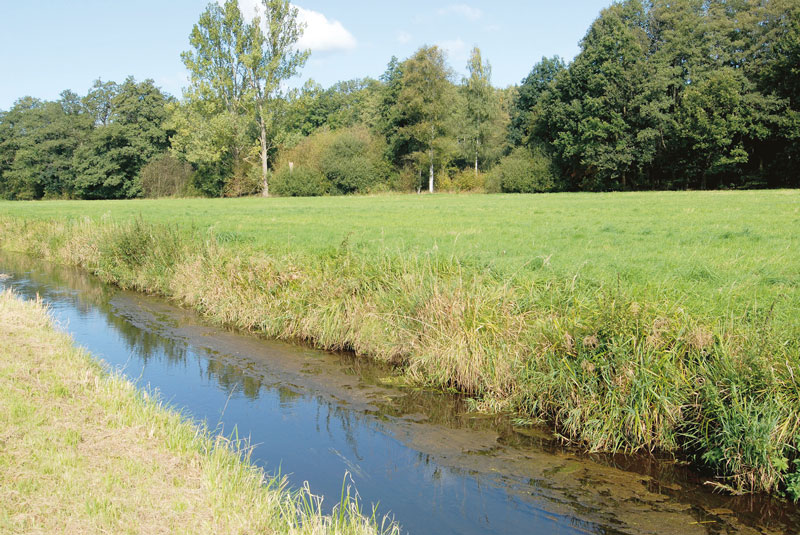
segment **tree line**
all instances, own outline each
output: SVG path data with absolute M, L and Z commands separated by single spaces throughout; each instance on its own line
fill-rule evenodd
M 558 57 L 540 59 L 517 87 L 495 88 L 491 81 L 491 67 L 477 47 L 472 50 L 464 77 L 458 79 L 439 46 L 424 46 L 404 60 L 392 57 L 381 77 L 342 81 L 326 89 L 311 80 L 299 89 L 286 90 L 283 83 L 301 70 L 309 53 L 295 48 L 302 31 L 293 8 L 286 0 L 264 0 L 260 16 L 248 22 L 234 0 L 209 4 L 190 34 L 190 50 L 181 55 L 191 80 L 181 99 L 174 99 L 151 81 L 96 82 L 83 97 L 67 90 L 54 102 L 25 97 L 0 114 L 0 197 L 15 199 L 64 198 L 124 198 L 171 195 L 237 196 L 254 194 L 321 195 L 395 191 L 470 190 L 496 192 L 585 191 L 783 187 L 800 187 L 800 5 L 790 0 L 624 0 L 603 10 L 580 42 L 580 52 L 570 64 Z

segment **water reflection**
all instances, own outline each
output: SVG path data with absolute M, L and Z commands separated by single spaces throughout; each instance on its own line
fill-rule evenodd
M 385 386 L 393 370 L 345 355 L 333 355 L 209 327 L 195 317 L 164 302 L 105 286 L 81 271 L 35 262 L 25 257 L 0 253 L 0 269 L 13 277 L 0 283 L 29 298 L 39 295 L 49 303 L 57 320 L 85 347 L 143 386 L 156 387 L 169 402 L 214 428 L 249 436 L 255 447 L 252 458 L 270 471 L 282 470 L 296 486 L 308 479 L 314 491 L 327 497 L 329 507 L 339 498 L 344 472 L 349 470 L 365 503 L 379 503 L 381 512 L 392 512 L 410 533 L 724 533 L 793 532 L 800 521 L 796 508 L 761 497 L 726 497 L 709 493 L 695 473 L 678 464 L 649 457 L 613 456 L 586 456 L 561 448 L 545 430 L 515 428 L 507 418 L 470 414 L 463 399 L 429 391 Z

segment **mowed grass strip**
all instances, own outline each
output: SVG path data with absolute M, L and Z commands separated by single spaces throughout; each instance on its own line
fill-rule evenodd
M 0 247 L 82 267 L 119 286 L 165 295 L 219 323 L 283 339 L 302 339 L 326 349 L 343 349 L 396 363 L 413 382 L 458 390 L 474 397 L 476 407 L 549 421 L 564 438 L 594 451 L 668 450 L 712 467 L 720 477 L 716 484 L 739 491 L 764 490 L 800 497 L 800 284 L 800 232 L 800 194 L 796 191 L 698 192 L 500 196 L 400 196 L 317 199 L 263 199 L 0 204 L 10 214 L 0 218 Z
M 121 378 L 105 374 L 87 353 L 72 346 L 70 338 L 54 330 L 45 309 L 40 303 L 19 301 L 10 291 L 0 293 L 0 495 L 0 533 L 192 533 L 322 533 L 369 534 L 379 532 L 372 519 L 361 516 L 354 501 L 350 500 L 332 516 L 322 516 L 314 499 L 306 492 L 290 492 L 282 479 L 267 477 L 226 439 L 212 436 Z M 384 532 L 396 531 L 396 526 L 385 523 Z

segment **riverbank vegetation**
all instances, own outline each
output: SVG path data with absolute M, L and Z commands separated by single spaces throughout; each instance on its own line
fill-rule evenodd
M 277 338 L 306 340 L 322 348 L 347 350 L 397 364 L 411 381 L 470 394 L 478 408 L 514 412 L 518 417 L 549 421 L 562 436 L 591 450 L 616 451 L 661 450 L 685 456 L 716 471 L 718 486 L 739 490 L 767 490 L 798 497 L 800 429 L 800 321 L 796 313 L 800 297 L 797 224 L 800 205 L 796 191 L 751 192 L 575 194 L 523 196 L 391 196 L 261 200 L 2 203 L 0 247 L 82 267 L 120 286 L 165 295 L 215 321 Z
M 84 96 L 67 90 L 53 103 L 24 96 L 0 116 L 0 197 L 12 199 L 67 198 L 131 198 L 143 196 L 239 196 L 271 192 L 284 196 L 330 195 L 419 190 L 513 192 L 770 188 L 800 186 L 800 75 L 800 7 L 795 0 L 736 2 L 717 0 L 625 0 L 605 8 L 587 31 L 576 58 L 530 58 L 531 70 L 516 87 L 493 87 L 490 63 L 476 46 L 459 78 L 438 46 L 424 46 L 406 59 L 391 58 L 381 77 L 341 81 L 326 89 L 309 79 L 301 88 L 281 92 L 281 83 L 300 71 L 307 55 L 291 47 L 301 32 L 287 1 L 266 0 L 271 28 L 247 21 L 233 0 L 208 5 L 190 34 L 189 49 L 182 56 L 192 80 L 180 99 L 164 94 L 151 80 L 97 81 Z
M 270 477 L 247 462 L 247 450 L 222 437 L 215 437 L 120 377 L 107 375 L 87 353 L 74 347 L 68 337 L 54 329 L 42 303 L 20 301 L 9 291 L 0 292 L 0 420 L 3 447 L 0 459 L 0 531 L 11 533 L 73 533 L 96 532 L 135 533 L 318 533 L 367 534 L 381 532 L 374 521 L 361 515 L 356 502 L 350 497 L 329 516 L 321 515 L 318 501 L 307 491 L 288 491 L 283 479 Z M 385 533 L 396 533 L 396 526 L 385 522 Z

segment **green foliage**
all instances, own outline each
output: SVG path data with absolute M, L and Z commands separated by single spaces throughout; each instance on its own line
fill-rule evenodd
M 787 493 L 790 499 L 796 502 L 800 501 L 800 459 L 795 459 L 793 463 L 794 465 L 794 472 L 790 473 L 786 475 L 787 486 Z
M 563 59 L 557 56 L 551 58 L 543 57 L 539 62 L 535 64 L 531 71 L 522 81 L 521 85 L 517 87 L 514 95 L 511 113 L 510 123 L 508 127 L 508 139 L 510 144 L 515 147 L 523 144 L 531 132 L 531 114 L 542 95 L 561 72 L 567 68 Z
M 282 168 L 272 177 L 272 182 L 273 192 L 279 196 L 288 197 L 304 197 L 328 195 L 331 191 L 332 186 L 329 180 L 321 172 L 311 167 L 299 166 L 291 170 L 288 167 Z
M 450 189 L 463 192 L 470 191 L 480 191 L 484 189 L 486 178 L 486 174 L 480 171 L 476 173 L 474 169 L 468 168 L 457 171 L 450 179 L 451 187 Z
M 569 66 L 560 57 L 542 58 L 516 88 L 498 89 L 491 86 L 491 67 L 475 46 L 467 64 L 468 75 L 457 86 L 441 48 L 424 46 L 404 60 L 393 57 L 379 80 L 367 78 L 341 81 L 325 89 L 310 79 L 300 90 L 282 91 L 282 82 L 298 72 L 308 55 L 295 47 L 301 33 L 296 10 L 287 0 L 263 0 L 258 17 L 249 23 L 235 0 L 209 4 L 190 33 L 190 50 L 181 55 L 192 80 L 179 103 L 164 95 L 151 82 L 95 82 L 85 97 L 66 91 L 58 102 L 41 102 L 25 97 L 0 116 L 0 197 L 12 199 L 67 198 L 129 198 L 143 193 L 139 173 L 149 159 L 169 149 L 178 159 L 192 163 L 196 190 L 210 196 L 268 194 L 270 170 L 278 173 L 287 160 L 313 168 L 330 182 L 329 193 L 359 193 L 390 188 L 405 191 L 433 190 L 436 182 L 445 189 L 471 188 L 469 184 L 456 185 L 448 173 L 468 167 L 487 172 L 515 148 L 543 149 L 552 160 L 553 180 L 561 190 L 584 191 L 797 187 L 800 183 L 800 80 L 800 8 L 795 1 L 736 2 L 689 0 L 622 0 L 603 10 L 582 39 L 580 52 Z M 329 153 L 326 132 L 368 130 L 367 150 L 356 138 L 340 140 Z M 550 185 L 501 184 L 499 172 L 487 176 L 486 191 L 543 189 Z M 309 136 L 320 149 L 307 156 L 283 158 Z
M 538 135 L 548 140 L 562 168 L 562 173 L 570 177 L 572 188 L 597 191 L 628 188 L 640 165 L 649 139 L 640 135 L 639 125 L 636 121 L 641 104 L 641 85 L 646 79 L 644 60 L 648 44 L 646 35 L 639 22 L 642 17 L 641 5 L 634 1 L 613 5 L 602 12 L 601 16 L 595 21 L 581 44 L 582 50 L 563 76 L 556 76 L 552 90 L 545 93 L 541 102 L 542 110 L 536 130 Z
M 228 188 L 204 188 L 207 192 L 221 189 L 235 196 L 249 191 L 251 173 L 242 171 L 255 154 L 261 160 L 261 179 L 264 195 L 268 194 L 268 162 L 275 149 L 275 143 L 281 132 L 284 103 L 278 98 L 282 81 L 293 76 L 306 60 L 309 52 L 293 48 L 303 31 L 296 19 L 298 10 L 286 0 L 263 0 L 259 13 L 250 24 L 246 22 L 235 0 L 228 0 L 224 4 L 210 3 L 189 36 L 193 49 L 182 54 L 183 61 L 191 76 L 191 87 L 184 93 L 185 104 L 174 109 L 172 124 L 176 131 L 173 144 L 186 160 L 206 168 L 213 167 L 224 174 L 222 180 L 233 177 L 233 183 Z
M 141 170 L 142 196 L 153 198 L 186 196 L 191 194 L 194 172 L 190 164 L 181 161 L 168 153 L 164 153 L 150 160 Z
M 372 191 L 380 184 L 385 184 L 388 173 L 388 164 L 382 160 L 385 149 L 382 140 L 362 126 L 333 131 L 319 130 L 299 141 L 296 145 L 281 152 L 276 161 L 279 175 L 288 179 L 287 173 L 291 162 L 296 170 L 300 168 L 311 171 L 324 180 L 326 187 L 320 188 L 321 183 L 315 178 L 311 178 L 310 182 L 317 185 L 309 190 L 311 195 L 365 193 Z M 303 188 L 290 188 L 290 195 L 297 196 L 302 195 Z M 279 186 L 280 191 L 286 191 L 284 186 Z
M 369 78 L 339 81 L 326 89 L 312 80 L 308 80 L 301 89 L 290 94 L 286 113 L 286 128 L 306 136 L 312 134 L 316 129 L 327 128 L 334 130 L 353 127 L 360 124 L 375 125 L 377 121 L 377 100 L 381 85 L 379 81 Z
M 337 136 L 321 156 L 320 165 L 326 177 L 335 189 L 342 193 L 367 193 L 371 187 L 381 179 L 378 170 L 369 157 L 368 152 L 368 140 L 356 135 L 351 131 L 346 131 Z
M 450 106 L 454 99 L 454 87 L 451 82 L 452 72 L 446 61 L 443 51 L 436 46 L 420 48 L 415 54 L 404 62 L 401 69 L 400 87 L 397 97 L 394 125 L 406 141 L 406 153 L 403 158 L 420 168 L 428 172 L 428 190 L 434 192 L 434 169 L 446 167 L 452 157 L 452 143 L 447 139 L 450 113 Z
M 72 160 L 75 153 L 91 132 L 92 120 L 82 109 L 72 93 L 63 91 L 61 100 L 57 102 L 44 102 L 28 97 L 18 100 L 12 109 L 0 116 L 0 197 L 12 199 L 38 199 L 44 197 L 70 196 L 74 188 L 76 173 Z
M 573 63 L 552 78 L 534 104 L 520 102 L 532 124 L 530 144 L 547 143 L 568 189 L 601 191 L 619 189 L 796 186 L 798 173 L 795 141 L 800 133 L 789 68 L 783 59 L 795 55 L 800 12 L 794 4 L 780 0 L 762 3 L 701 2 L 693 0 L 643 2 L 627 0 L 605 8 L 589 30 Z M 522 113 L 512 120 L 511 138 L 520 138 Z
M 139 83 L 129 77 L 122 85 L 97 81 L 87 96 L 82 99 L 72 92 L 64 91 L 59 102 L 43 102 L 28 98 L 18 101 L 10 111 L 3 114 L 0 124 L 0 195 L 10 198 L 35 199 L 46 197 L 119 198 L 138 196 L 141 192 L 139 171 L 154 156 L 167 150 L 169 132 L 164 128 L 165 107 L 169 99 L 149 80 Z
M 106 125 L 93 130 L 87 141 L 76 150 L 73 162 L 76 174 L 73 189 L 74 196 L 87 199 L 110 198 L 131 198 L 142 194 L 140 171 L 149 160 L 167 149 L 169 132 L 165 129 L 166 106 L 170 99 L 157 88 L 151 79 L 138 83 L 130 76 L 118 89 L 110 102 L 111 110 Z
M 552 170 L 552 165 L 549 159 L 541 149 L 536 149 L 532 154 L 530 150 L 521 147 L 513 150 L 509 155 L 501 159 L 499 163 L 490 173 L 490 177 L 487 181 L 487 192 L 523 193 L 537 193 L 555 190 L 555 182 Z
M 263 178 L 260 167 L 249 162 L 239 162 L 239 165 L 235 166 L 232 172 L 225 181 L 222 191 L 222 195 L 226 197 L 238 197 L 257 194 L 262 192 L 263 184 Z
M 490 143 L 491 127 L 500 110 L 491 85 L 491 67 L 488 62 L 484 62 L 479 49 L 475 47 L 472 51 L 467 67 L 470 76 L 463 81 L 463 90 L 465 98 L 465 132 L 467 152 L 474 163 L 475 170 L 479 170 L 479 162 L 486 159 L 482 153 L 486 153 L 485 147 Z M 497 140 L 492 140 L 496 144 Z

